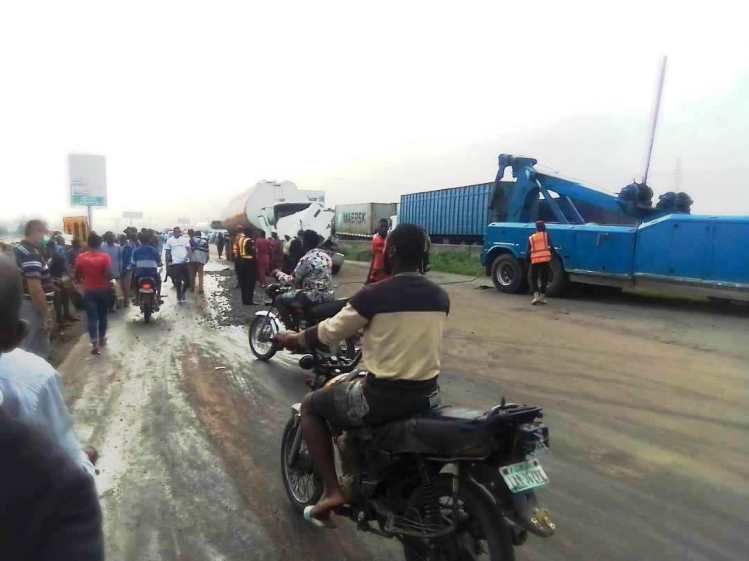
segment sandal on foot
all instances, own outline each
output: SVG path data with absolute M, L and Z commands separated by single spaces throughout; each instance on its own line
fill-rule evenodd
M 336 527 L 335 523 L 329 518 L 326 520 L 322 520 L 313 516 L 312 513 L 314 506 L 308 506 L 304 508 L 303 515 L 304 519 L 308 522 L 314 526 L 318 528 L 335 529 Z

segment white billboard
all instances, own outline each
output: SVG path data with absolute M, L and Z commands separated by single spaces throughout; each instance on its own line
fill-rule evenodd
M 105 207 L 107 203 L 106 172 L 106 164 L 104 155 L 80 154 L 70 154 L 68 158 L 70 185 L 70 206 L 82 206 Z

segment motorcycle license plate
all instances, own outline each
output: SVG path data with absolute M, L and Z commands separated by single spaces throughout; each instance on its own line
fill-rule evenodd
M 535 459 L 505 466 L 500 468 L 500 474 L 512 493 L 520 493 L 534 488 L 543 486 L 547 484 L 549 480 L 539 461 Z

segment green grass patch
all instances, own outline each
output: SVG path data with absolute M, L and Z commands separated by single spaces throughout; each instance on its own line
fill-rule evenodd
M 440 252 L 433 244 L 430 256 L 430 264 L 431 270 L 470 276 L 479 276 L 484 275 L 484 269 L 480 263 L 478 255 L 472 255 L 467 252 L 459 251 L 450 251 Z M 356 261 L 369 262 L 371 259 L 371 252 L 367 249 L 360 246 L 346 245 L 345 243 L 339 245 L 339 251 L 345 255 L 346 259 Z
M 472 255 L 467 252 L 443 252 L 445 253 L 435 252 L 433 249 L 430 255 L 430 265 L 432 270 L 437 271 L 472 276 L 483 276 L 484 270 L 477 255 Z

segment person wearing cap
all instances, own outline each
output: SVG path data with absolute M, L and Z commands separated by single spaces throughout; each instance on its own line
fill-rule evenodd
M 541 304 L 545 304 L 545 297 L 553 251 L 553 247 L 550 238 L 546 229 L 544 221 L 540 220 L 536 222 L 536 231 L 529 238 L 527 250 L 531 274 L 531 285 L 533 293 L 532 305 Z

